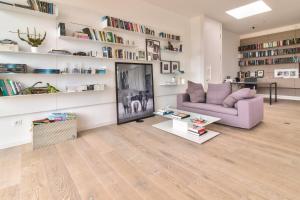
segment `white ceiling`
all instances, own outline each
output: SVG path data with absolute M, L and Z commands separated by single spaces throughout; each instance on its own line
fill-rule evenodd
M 228 30 L 232 31 L 239 34 L 244 34 L 282 26 L 290 25 L 300 23 L 300 0 L 263 0 L 272 8 L 272 12 L 265 13 L 247 18 L 239 20 L 237 20 L 230 16 L 225 13 L 225 11 L 250 3 L 257 0 L 143 0 L 149 3 L 176 13 L 190 18 L 204 14 L 207 16 L 219 21 L 223 23 L 223 27 Z M 249 28 L 253 26 L 257 27 L 254 31 Z

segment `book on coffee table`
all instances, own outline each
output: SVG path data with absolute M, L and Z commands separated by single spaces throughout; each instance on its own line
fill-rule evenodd
M 176 112 L 172 114 L 172 117 L 175 119 L 184 119 L 190 117 L 190 115 L 185 113 L 177 112 Z

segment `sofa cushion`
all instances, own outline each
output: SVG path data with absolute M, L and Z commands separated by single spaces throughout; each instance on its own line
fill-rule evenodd
M 225 99 L 223 103 L 224 107 L 230 108 L 234 106 L 239 100 L 253 98 L 255 96 L 256 92 L 255 90 L 251 90 L 250 88 L 244 88 L 239 90 L 235 92 L 234 92 L 227 97 Z
M 186 91 L 189 95 L 190 97 L 190 101 L 194 103 L 201 103 L 205 102 L 205 92 L 203 88 L 202 84 L 198 84 L 190 81 L 188 81 L 188 89 Z
M 225 98 L 231 94 L 231 87 L 230 83 L 225 83 L 223 84 L 208 84 L 207 98 L 206 103 L 210 104 L 223 105 L 223 102 Z
M 226 108 L 220 105 L 211 104 L 201 103 L 184 102 L 182 105 L 186 107 L 195 109 L 195 112 L 199 111 L 197 110 L 202 110 L 214 112 L 226 114 L 231 115 L 238 115 L 238 111 L 236 109 L 232 108 Z

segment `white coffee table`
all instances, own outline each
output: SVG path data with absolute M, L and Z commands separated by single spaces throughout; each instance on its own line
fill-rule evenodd
M 181 119 L 175 119 L 170 115 L 163 115 L 159 113 L 155 112 L 154 114 L 170 119 L 170 120 L 166 121 L 153 125 L 153 127 L 157 128 L 164 131 L 180 137 L 196 143 L 201 144 L 219 135 L 220 133 L 213 131 L 207 130 L 207 133 L 203 134 L 204 135 L 199 136 L 188 131 L 188 128 L 192 127 L 191 117 L 192 118 L 199 118 L 203 119 L 207 122 L 201 126 L 203 126 L 203 127 L 221 120 L 220 118 L 213 117 L 190 112 L 183 111 L 175 109 L 167 109 L 176 112 L 185 113 L 190 115 L 190 117 L 189 118 Z

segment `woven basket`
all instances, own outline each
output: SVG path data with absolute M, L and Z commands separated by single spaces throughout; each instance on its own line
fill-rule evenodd
M 34 126 L 32 130 L 32 143 L 33 149 L 37 149 L 42 147 L 59 143 L 69 140 L 77 138 L 77 121 L 75 118 L 74 120 L 70 120 L 51 123 L 39 125 Z

